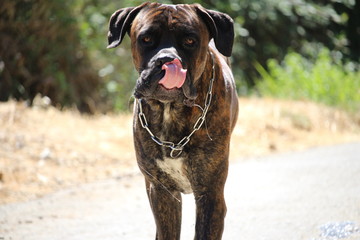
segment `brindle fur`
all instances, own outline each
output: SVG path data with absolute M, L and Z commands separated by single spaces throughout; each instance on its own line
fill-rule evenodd
M 142 107 L 150 129 L 160 139 L 177 143 L 184 137 L 190 134 L 196 121 L 202 112 L 196 104 L 203 107 L 212 74 L 212 59 L 210 51 L 214 54 L 215 76 L 212 101 L 206 119 L 206 124 L 192 136 L 190 142 L 186 145 L 178 159 L 170 159 L 170 149 L 158 145 L 151 139 L 149 134 L 141 125 L 138 118 L 139 107 L 135 105 L 134 118 L 134 140 L 138 165 L 145 178 L 147 192 L 157 227 L 156 239 L 163 240 L 180 239 L 181 221 L 181 194 L 186 191 L 178 181 L 159 166 L 158 161 L 182 161 L 182 169 L 177 169 L 186 177 L 189 182 L 196 201 L 196 214 L 195 239 L 199 240 L 210 239 L 221 239 L 226 211 L 224 196 L 224 186 L 227 177 L 230 137 L 237 119 L 238 105 L 234 82 L 226 58 L 222 55 L 230 56 L 233 39 L 233 30 L 232 21 L 227 15 L 213 11 L 206 10 L 199 5 L 163 5 L 156 3 L 146 3 L 137 7 L 121 9 L 114 13 L 110 21 L 109 42 L 109 47 L 115 47 L 120 44 L 125 32 L 129 33 L 131 39 L 134 64 L 140 75 L 135 88 L 135 97 L 143 99 Z M 165 90 L 157 84 L 161 74 L 159 59 L 164 61 L 175 57 L 181 59 L 183 67 L 187 69 L 187 76 L 184 86 L 179 90 Z M 178 43 L 184 32 L 195 32 L 197 46 L 190 51 Z M 143 47 L 139 39 L 149 28 L 156 32 L 157 42 L 152 48 Z M 212 37 L 215 41 L 215 47 L 209 43 Z

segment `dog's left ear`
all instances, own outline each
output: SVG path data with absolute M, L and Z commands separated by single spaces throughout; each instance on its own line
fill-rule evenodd
M 110 19 L 109 25 L 108 38 L 108 44 L 107 48 L 114 48 L 121 44 L 122 41 L 126 32 L 128 32 L 134 19 L 141 9 L 148 4 L 147 2 L 137 7 L 132 7 L 124 8 L 120 9 L 113 14 Z
M 216 48 L 225 56 L 229 57 L 231 56 L 234 39 L 234 30 L 233 21 L 231 17 L 226 14 L 212 10 L 208 10 L 204 8 L 198 4 L 195 4 L 195 8 L 197 13 L 206 24 L 210 32 L 210 36 L 214 39 Z

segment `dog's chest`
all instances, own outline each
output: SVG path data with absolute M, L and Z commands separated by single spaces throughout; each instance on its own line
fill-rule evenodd
M 162 160 L 157 160 L 157 164 L 159 168 L 169 176 L 177 185 L 182 191 L 184 193 L 189 194 L 187 193 L 192 193 L 192 190 L 190 182 L 185 171 L 184 164 L 184 160 L 181 158 L 171 159 L 173 158 L 165 158 Z
M 169 153 L 170 149 L 162 147 L 162 151 L 163 159 L 157 159 L 156 161 L 157 167 L 161 169 L 161 171 L 165 173 L 169 179 L 176 183 L 177 187 L 184 193 L 192 193 L 191 185 L 186 172 L 186 168 L 184 162 L 184 158 L 178 157 L 180 158 L 170 158 Z M 175 110 L 171 108 L 170 104 L 164 104 L 162 115 L 162 133 L 159 135 L 160 139 L 168 140 L 170 135 L 176 134 L 174 127 L 176 128 L 177 124 L 179 124 L 179 120 L 174 123 L 174 119 L 177 119 L 177 114 Z

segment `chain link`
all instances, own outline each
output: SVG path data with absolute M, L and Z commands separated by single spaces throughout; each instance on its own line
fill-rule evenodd
M 145 115 L 143 112 L 142 103 L 142 99 L 137 99 L 139 108 L 139 113 L 138 115 L 141 126 L 148 132 L 152 140 L 156 143 L 161 146 L 166 147 L 171 149 L 170 156 L 173 158 L 177 158 L 182 152 L 185 146 L 190 140 L 193 134 L 201 128 L 204 123 L 206 119 L 206 115 L 210 106 L 212 98 L 212 91 L 215 74 L 214 55 L 210 52 L 212 59 L 212 77 L 210 81 L 208 90 L 205 101 L 205 105 L 202 111 L 203 111 L 201 115 L 194 124 L 193 129 L 191 133 L 176 144 L 172 142 L 168 141 L 164 141 L 155 136 L 149 128 L 147 120 Z

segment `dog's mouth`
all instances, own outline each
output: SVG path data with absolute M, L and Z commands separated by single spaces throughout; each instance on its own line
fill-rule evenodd
M 161 70 L 158 76 L 160 80 L 163 79 L 166 73 L 166 71 L 165 70 Z
M 174 89 L 175 88 L 181 88 L 185 82 L 187 71 L 188 70 L 184 69 L 179 59 L 175 58 L 172 62 L 168 62 L 162 65 L 162 72 L 163 76 L 158 83 L 162 85 L 165 89 L 170 90 Z
M 159 100 L 159 101 L 164 102 L 183 101 L 181 100 L 185 98 L 183 93 L 183 89 L 181 88 L 173 88 L 169 89 L 164 86 L 165 85 L 159 84 L 152 84 L 154 85 L 149 88 L 143 89 L 136 88 L 134 94 L 135 98 L 139 98 Z
M 196 98 L 196 91 L 193 86 L 190 75 L 179 59 L 175 58 L 157 67 L 144 69 L 140 74 L 140 76 L 136 84 L 134 95 L 136 98 L 153 99 L 158 100 L 164 102 L 183 101 L 186 99 L 190 99 L 192 100 Z

